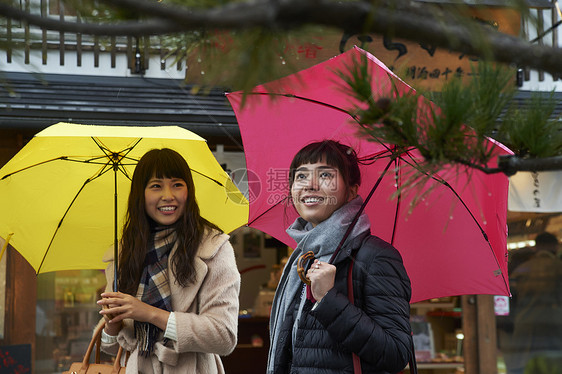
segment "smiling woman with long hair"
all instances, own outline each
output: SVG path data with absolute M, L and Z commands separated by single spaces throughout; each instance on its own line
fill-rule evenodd
M 107 287 L 99 303 L 106 324 L 102 334 L 102 350 L 115 355 L 120 345 L 131 353 L 127 363 L 127 373 L 224 373 L 219 355 L 229 354 L 235 347 L 237 339 L 238 301 L 240 283 L 240 276 L 236 266 L 233 249 L 226 236 L 213 224 L 201 217 L 195 196 L 195 188 L 189 167 L 181 155 L 169 148 L 148 151 L 140 160 L 134 171 L 128 203 L 127 213 L 120 244 L 118 278 L 119 292 L 112 292 L 114 259 L 108 258 L 109 264 L 106 271 Z

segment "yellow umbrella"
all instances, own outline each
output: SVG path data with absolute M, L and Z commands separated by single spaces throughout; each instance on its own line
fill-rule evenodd
M 79 269 L 101 269 L 105 267 L 101 260 L 104 253 L 111 245 L 117 242 L 124 216 L 133 170 L 140 157 L 150 149 L 168 147 L 182 154 L 191 168 L 196 188 L 196 197 L 203 217 L 214 223 L 227 233 L 248 222 L 248 202 L 218 163 L 209 149 L 205 140 L 194 133 L 176 126 L 152 127 L 110 126 L 100 126 L 59 123 L 47 128 L 39 133 L 0 170 L 0 236 L 6 238 L 12 233 L 10 244 L 24 256 L 38 274 L 51 271 Z

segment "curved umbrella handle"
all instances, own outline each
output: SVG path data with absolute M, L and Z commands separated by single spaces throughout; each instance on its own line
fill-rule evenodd
M 314 255 L 313 251 L 309 251 L 299 257 L 297 261 L 297 271 L 299 276 L 303 283 L 307 284 L 305 285 L 309 285 L 311 284 L 311 280 L 306 277 L 306 273 L 312 264 L 315 258 Z

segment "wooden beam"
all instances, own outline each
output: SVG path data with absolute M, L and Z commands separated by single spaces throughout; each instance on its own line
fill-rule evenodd
M 34 372 L 35 333 L 36 319 L 36 304 L 37 278 L 34 270 L 29 264 L 13 247 L 9 246 L 7 250 L 6 308 L 5 331 L 5 337 L 3 344 L 7 345 L 30 344 L 32 353 L 32 368 L 31 372 Z
M 463 345 L 463 352 L 465 368 L 466 373 L 477 374 L 478 367 L 477 334 L 476 326 L 477 322 L 476 303 L 476 295 L 465 295 L 461 296 L 462 318 L 462 328 L 464 336 Z
M 495 318 L 493 296 L 491 295 L 466 295 L 461 297 L 463 317 L 462 325 L 464 336 L 463 346 L 465 366 L 466 373 L 475 374 L 497 374 L 497 353 L 496 322 Z
M 496 319 L 494 309 L 494 300 L 492 295 L 477 295 L 477 318 L 478 340 L 479 364 L 479 373 L 497 373 L 497 342 Z

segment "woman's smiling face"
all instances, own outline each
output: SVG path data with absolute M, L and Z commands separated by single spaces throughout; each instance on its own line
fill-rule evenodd
M 353 186 L 348 189 L 339 171 L 336 167 L 328 165 L 324 160 L 318 162 L 303 164 L 296 168 L 293 183 L 291 187 L 291 195 L 293 203 L 297 211 L 302 218 L 313 225 L 313 227 L 327 219 L 338 209 L 354 197 L 357 191 L 357 186 Z
M 154 177 L 150 179 L 145 188 L 145 208 L 147 215 L 160 225 L 172 225 L 181 217 L 184 211 L 188 193 L 187 184 L 183 179 L 177 178 L 158 178 Z

